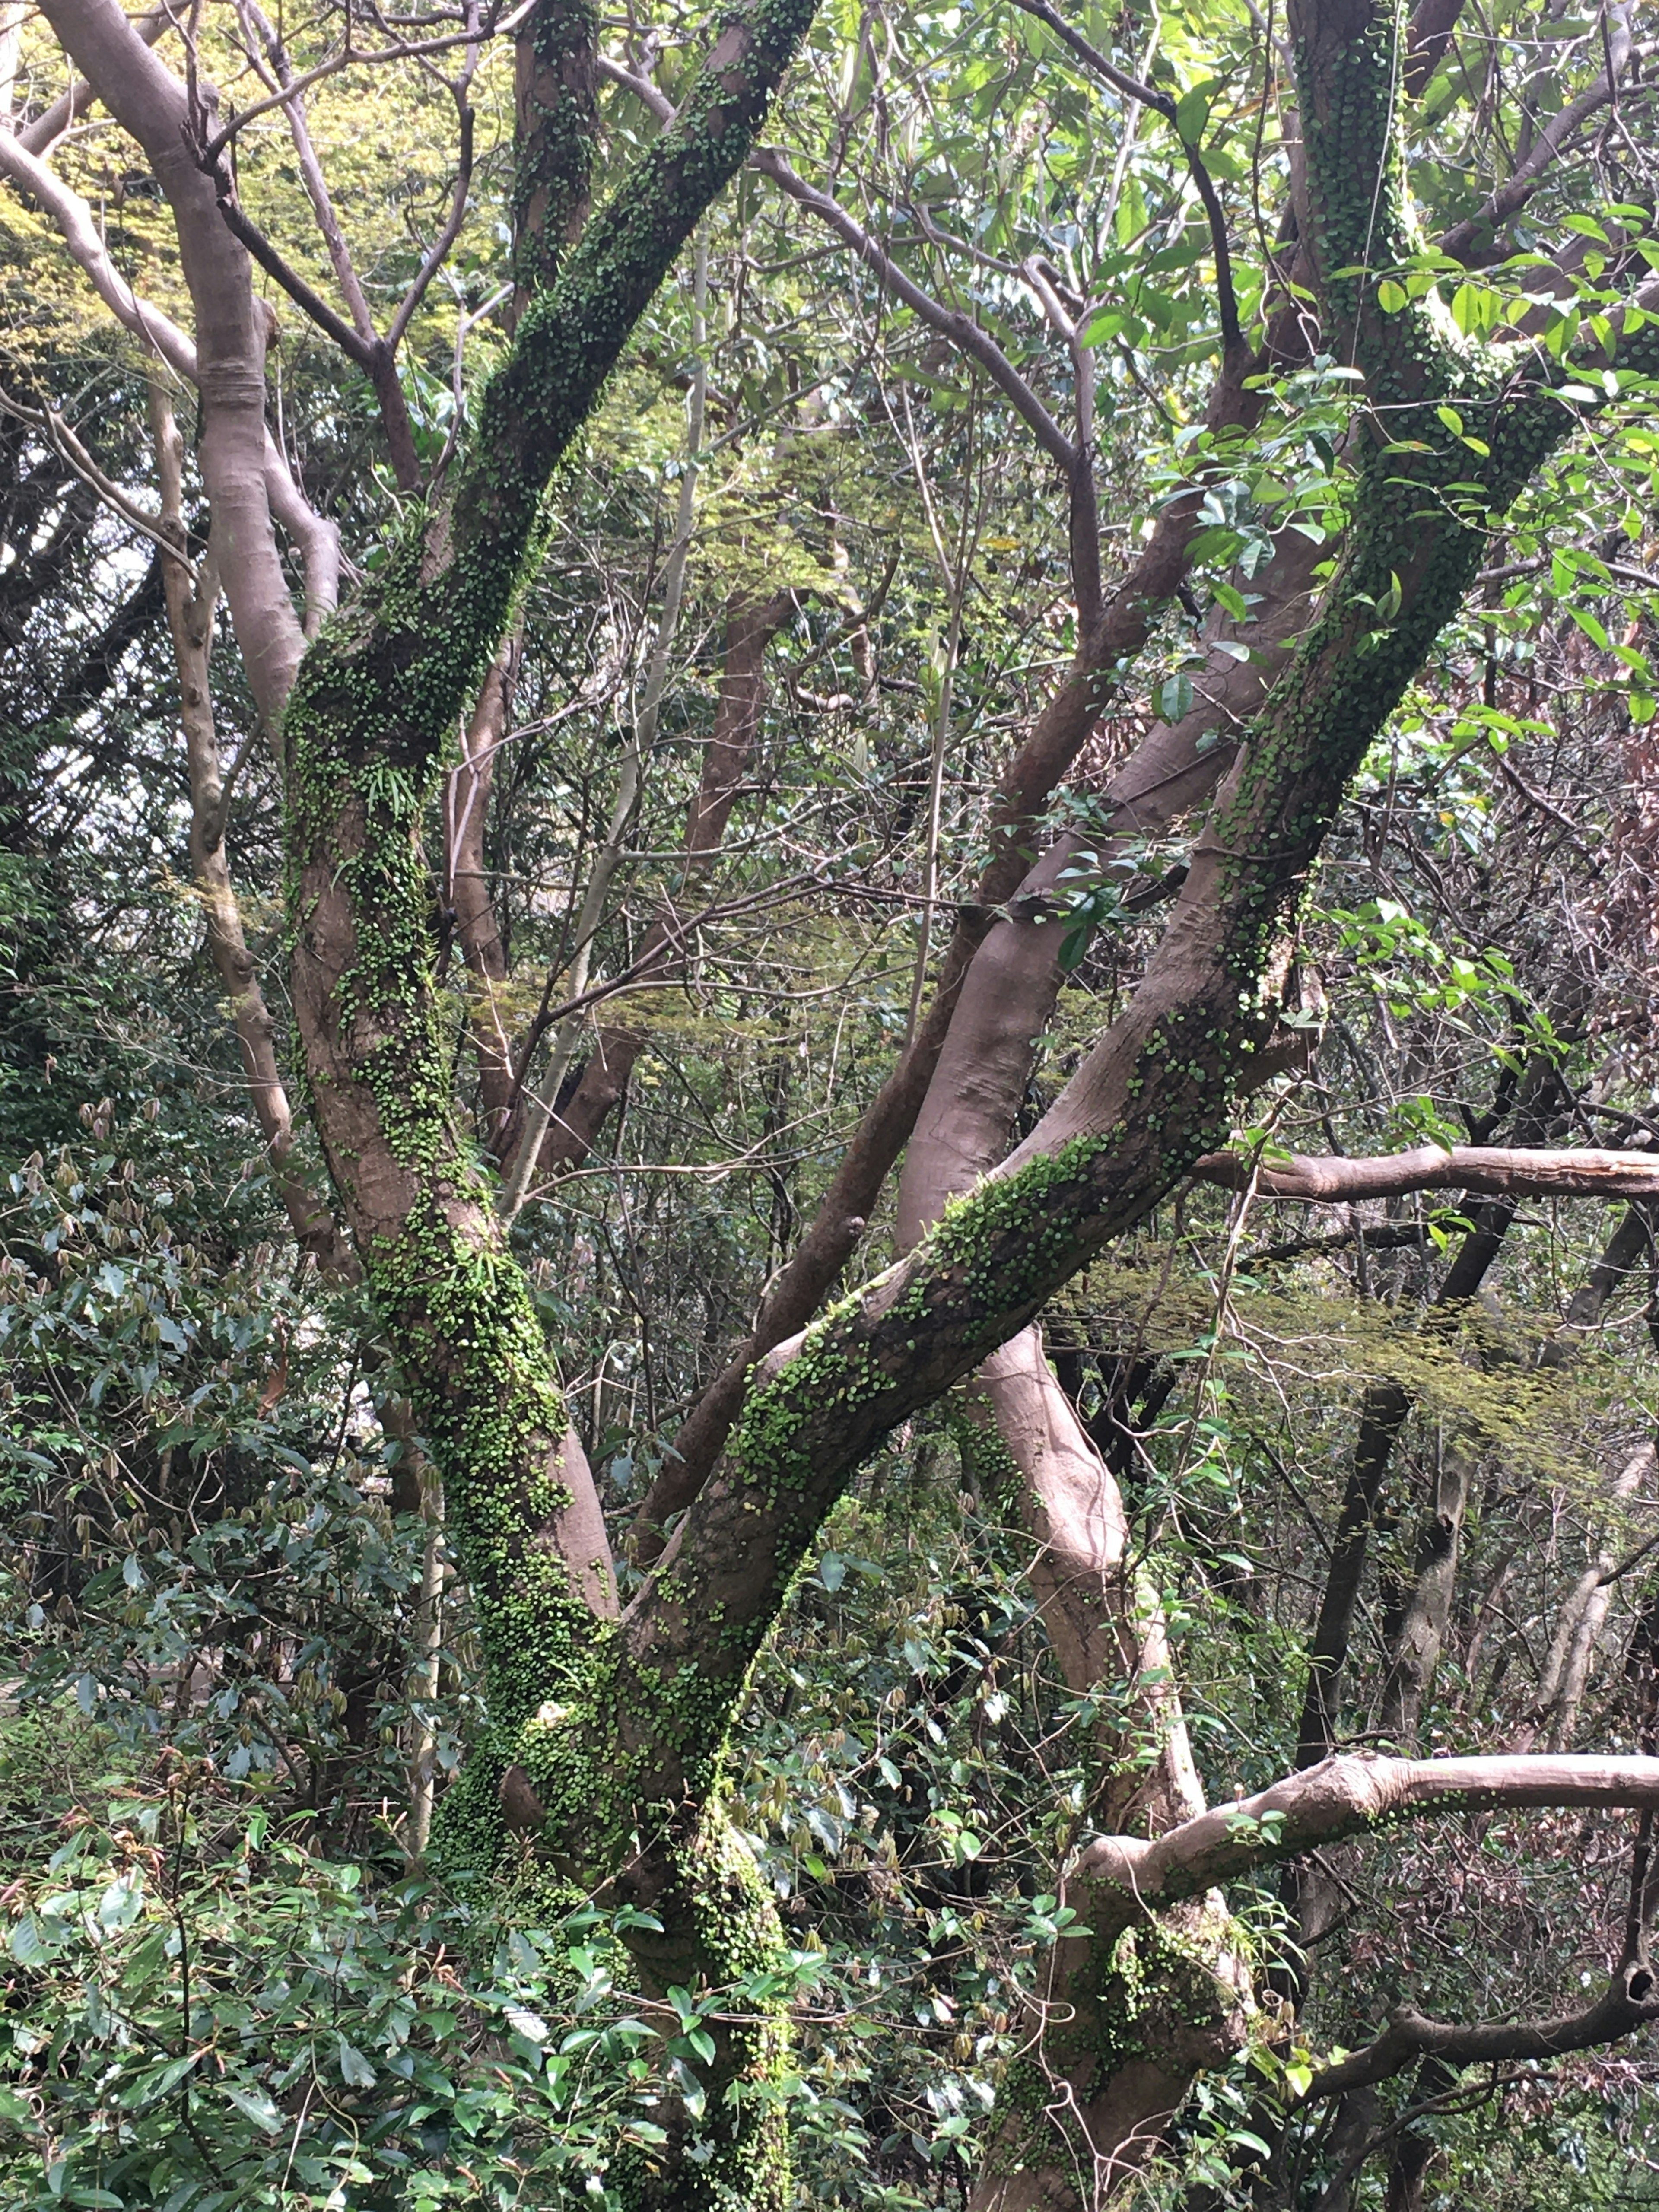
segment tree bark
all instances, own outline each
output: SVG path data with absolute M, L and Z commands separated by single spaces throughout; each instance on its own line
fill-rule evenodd
M 508 979 L 507 957 L 491 895 L 486 864 L 488 817 L 497 753 L 507 735 L 516 653 L 509 643 L 492 663 L 462 733 L 462 763 L 450 774 L 446 785 L 447 874 L 456 938 L 474 986 L 470 1025 L 479 1077 L 479 1101 L 486 1146 L 500 1158 L 512 1118 L 516 1094 L 513 1048 L 501 1014 L 498 993 Z
M 295 1239 L 331 1280 L 355 1280 L 357 1266 L 330 1208 L 312 1192 L 295 1170 L 293 1117 L 276 1056 L 276 1030 L 246 941 L 225 849 L 227 803 L 210 686 L 209 664 L 216 588 L 210 553 L 194 582 L 186 561 L 182 495 L 183 447 L 165 390 L 153 379 L 149 386 L 149 414 L 158 465 L 161 527 L 180 556 L 164 558 L 164 593 L 178 679 L 191 801 L 190 849 L 209 955 L 228 1001 L 242 1056 L 249 1097 Z

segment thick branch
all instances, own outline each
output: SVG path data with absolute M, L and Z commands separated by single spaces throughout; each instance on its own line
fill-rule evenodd
M 197 168 L 186 143 L 189 106 L 185 87 L 148 48 L 112 0 L 50 0 L 45 11 L 61 40 L 117 120 L 143 147 L 172 210 L 196 321 L 195 377 L 202 402 L 201 465 L 210 502 L 222 571 L 251 687 L 267 722 L 275 727 L 305 645 L 290 600 L 271 525 L 264 372 L 264 324 L 252 290 L 247 258 L 219 218 L 213 185 Z
M 1348 1753 L 1286 1777 L 1258 1794 L 1216 1808 L 1150 1841 L 1127 1837 L 1100 1838 L 1079 1856 L 1075 1873 L 1103 1892 L 1112 1887 L 1121 1899 L 1125 1924 L 1142 1913 L 1256 1872 L 1268 1865 L 1359 1835 L 1402 1816 L 1431 1810 L 1456 1813 L 1530 1808 L 1659 1807 L 1659 1758 L 1498 1756 L 1417 1760 Z
M 1575 1150 L 1555 1151 L 1496 1147 L 1425 1146 L 1393 1155 L 1362 1158 L 1295 1156 L 1269 1166 L 1255 1166 L 1247 1156 L 1230 1152 L 1206 1155 L 1194 1164 L 1194 1177 L 1237 1190 L 1253 1186 L 1258 1195 L 1317 1203 L 1350 1203 L 1450 1187 L 1508 1197 L 1566 1197 L 1620 1200 L 1659 1194 L 1659 1154 Z
M 1624 1963 L 1596 2002 L 1577 2013 L 1544 2020 L 1465 2024 L 1432 2021 L 1405 2004 L 1395 2009 L 1383 2034 L 1358 2053 L 1316 2074 L 1304 2098 L 1307 2102 L 1323 2101 L 1394 2076 L 1419 2057 L 1431 2056 L 1451 2066 L 1546 2059 L 1612 2043 L 1659 2018 L 1659 1979 L 1645 1960 Z

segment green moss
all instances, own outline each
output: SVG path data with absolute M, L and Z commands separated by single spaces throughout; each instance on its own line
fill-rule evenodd
M 1144 2062 L 1176 2083 L 1202 2067 L 1224 2065 L 1247 2041 L 1252 2014 L 1236 1966 L 1241 1931 L 1225 1913 L 1206 1905 L 1163 1917 L 1141 1917 L 1128 1929 L 1092 1937 L 1055 1996 L 1037 2045 L 1010 2064 L 998 2089 L 997 2171 L 1012 2173 L 1033 2166 L 1068 2168 L 1094 2154 L 1086 2128 L 1086 2108 L 1125 2067 Z

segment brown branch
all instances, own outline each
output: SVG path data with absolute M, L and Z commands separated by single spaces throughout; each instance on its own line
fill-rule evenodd
M 313 323 L 358 367 L 373 377 L 378 342 L 365 339 L 332 308 L 298 271 L 292 267 L 239 205 L 229 174 L 221 164 L 210 171 L 222 216 L 233 234 Z
M 1125 97 L 1151 109 L 1172 124 L 1176 121 L 1176 102 L 1173 96 L 1141 82 L 1115 65 L 1043 0 L 1015 0 L 1015 4 L 1054 33 L 1080 62 Z
M 1283 1778 L 1262 1791 L 1212 1810 L 1151 1841 L 1121 1835 L 1098 1838 L 1080 1853 L 1074 1873 L 1100 1893 L 1116 1892 L 1126 1926 L 1146 1912 L 1406 1816 L 1431 1811 L 1469 1812 L 1534 1808 L 1659 1807 L 1659 1758 L 1523 1755 L 1416 1759 L 1345 1753 Z
M 1421 2056 L 1434 2056 L 1452 2065 L 1547 2058 L 1613 2042 L 1659 2017 L 1659 1984 L 1645 1960 L 1626 1960 L 1611 1978 L 1605 1992 L 1594 2004 L 1576 2014 L 1516 2023 L 1447 2023 L 1429 2019 L 1406 2004 L 1395 2009 L 1382 2034 L 1352 2057 L 1316 2074 L 1304 2099 L 1307 2102 L 1322 2101 L 1393 2076 Z
M 1449 46 L 1466 3 L 1466 0 L 1419 0 L 1410 19 L 1407 62 L 1402 80 L 1406 97 L 1416 100 L 1426 88 Z
M 445 225 L 426 253 L 416 276 L 396 313 L 384 343 L 388 354 L 394 354 L 433 279 L 455 243 L 465 222 L 474 162 L 475 113 L 463 90 L 455 92 L 459 134 L 456 179 Z
M 942 334 L 983 368 L 1034 434 L 1039 444 L 1071 482 L 1078 467 L 1078 450 L 988 332 L 966 313 L 946 307 L 919 287 L 845 208 L 799 176 L 777 149 L 758 148 L 751 157 L 751 165 L 835 232 L 877 276 L 884 287 L 927 325 Z
M 251 122 L 286 104 L 291 98 L 309 89 L 311 86 L 349 67 L 390 63 L 475 45 L 495 33 L 495 24 L 490 22 L 436 39 L 404 43 L 382 50 L 364 52 L 348 50 L 294 78 L 288 87 L 238 112 L 202 149 L 200 161 L 210 173 L 239 133 Z
M 76 118 L 85 115 L 98 99 L 96 90 L 82 77 L 77 76 L 64 93 L 38 117 L 15 132 L 17 142 L 27 153 L 43 159 L 76 122 Z M 147 46 L 155 45 L 176 18 L 174 9 L 164 4 L 132 21 L 132 28 Z
M 1536 191 L 1545 172 L 1564 151 L 1583 124 L 1616 98 L 1618 79 L 1629 63 L 1633 44 L 1626 15 L 1621 15 L 1618 26 L 1608 40 L 1607 70 L 1586 91 L 1554 114 L 1510 178 L 1492 191 L 1475 213 L 1455 225 L 1438 240 L 1439 250 L 1461 259 L 1523 206 Z
M 1179 138 L 1194 184 L 1204 207 L 1211 233 L 1224 355 L 1243 346 L 1224 212 L 1212 179 L 1194 142 Z M 1124 96 L 1152 109 L 1179 132 L 1177 103 L 1172 96 L 1142 83 L 1119 69 L 1043 0 L 1016 0 L 1014 3 L 1055 33 L 1079 62 Z
M 1257 1195 L 1320 1203 L 1352 1202 L 1454 1186 L 1480 1193 L 1514 1198 L 1549 1196 L 1621 1200 L 1659 1194 L 1659 1155 L 1595 1151 L 1424 1146 L 1398 1154 L 1366 1158 L 1291 1157 L 1288 1163 L 1257 1168 L 1247 1156 L 1231 1152 L 1202 1157 L 1191 1170 L 1196 1178 L 1238 1190 L 1254 1185 Z

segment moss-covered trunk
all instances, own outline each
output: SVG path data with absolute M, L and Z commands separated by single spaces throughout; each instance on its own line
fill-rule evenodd
M 489 666 L 539 550 L 541 501 L 551 471 L 586 420 L 636 321 L 712 200 L 746 156 L 778 79 L 812 18 L 812 0 L 759 0 L 728 20 L 668 131 L 567 252 L 586 203 L 593 131 L 592 0 L 544 0 L 528 22 L 520 72 L 520 289 L 513 349 L 483 392 L 466 451 L 442 505 L 415 511 L 374 583 L 326 629 L 301 665 L 286 709 L 289 887 L 295 1008 L 322 1146 L 380 1319 L 445 1488 L 451 1533 L 472 1595 L 483 1655 L 489 1723 L 440 1811 L 434 1844 L 453 1877 L 495 1880 L 520 1857 L 512 1831 L 535 1828 L 545 1858 L 565 1875 L 653 1895 L 665 1959 L 642 1950 L 641 1970 L 661 1985 L 723 1984 L 753 1969 L 777 1938 L 768 1905 L 716 1808 L 694 1808 L 654 1838 L 618 1791 L 590 1789 L 591 1768 L 537 1755 L 564 1713 L 582 1712 L 604 1768 L 615 1596 L 603 1520 L 526 1280 L 453 1115 L 449 1054 L 437 1015 L 428 872 L 421 845 L 453 729 Z M 781 2205 L 786 2187 L 775 2117 L 756 2086 L 775 2057 L 780 2027 L 724 2036 L 701 2126 L 713 2153 L 688 2166 L 630 2177 L 640 2203 Z

